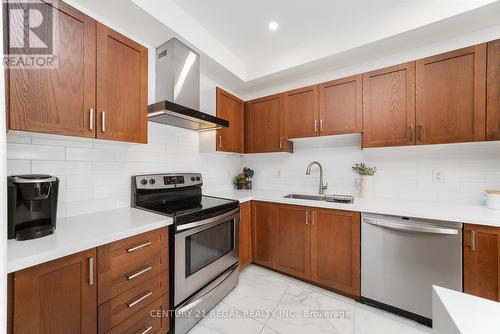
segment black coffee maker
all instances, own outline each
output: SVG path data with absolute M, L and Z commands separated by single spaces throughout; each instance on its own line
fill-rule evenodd
M 58 190 L 59 181 L 57 177 L 47 175 L 32 174 L 28 175 L 18 175 L 8 177 L 8 239 L 25 240 L 39 238 L 53 233 L 56 227 Z

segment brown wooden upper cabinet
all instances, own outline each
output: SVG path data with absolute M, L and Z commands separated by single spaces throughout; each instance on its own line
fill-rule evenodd
M 245 121 L 245 153 L 282 152 L 293 152 L 293 144 L 284 138 L 284 132 L 283 105 L 284 94 L 277 94 L 270 96 L 246 102 Z
M 220 129 L 217 130 L 216 150 L 225 152 L 244 153 L 244 102 L 235 96 L 217 87 L 216 92 L 216 111 L 217 117 L 225 119 L 229 121 L 229 127 Z
M 98 22 L 97 29 L 97 101 L 98 123 L 97 138 L 146 143 L 147 139 L 147 92 L 148 52 L 146 48 Z
M 319 127 L 320 119 L 319 121 L 318 92 L 318 85 L 315 85 L 290 91 L 284 93 L 284 114 L 286 134 L 286 138 L 300 138 L 316 136 L 320 134 Z
M 10 129 L 88 137 L 95 137 L 94 125 L 91 121 L 91 113 L 95 110 L 96 94 L 96 23 L 92 18 L 59 1 L 57 7 L 42 1 L 34 2 L 45 12 L 52 10 L 58 23 L 58 33 L 54 35 L 56 39 L 53 44 L 58 47 L 54 50 L 57 60 L 57 68 L 51 69 L 13 69 L 7 70 L 8 116 Z M 23 40 L 22 24 L 10 24 L 4 23 L 4 27 L 10 27 L 8 40 L 18 39 Z M 23 11 L 14 11 L 8 10 L 7 15 L 10 22 L 23 21 Z M 6 6 L 14 6 L 14 2 L 8 2 Z M 27 44 L 25 47 L 28 54 Z
M 354 133 L 360 133 L 362 130 L 362 74 L 340 79 L 324 83 L 319 86 L 319 129 L 320 135 L 332 135 Z
M 363 74 L 363 147 L 375 147 L 409 145 L 415 144 L 415 62 L 410 62 L 404 64 L 393 66 Z
M 416 140 L 417 144 L 424 144 L 447 143 L 481 141 L 485 140 L 485 123 L 486 43 L 422 59 L 416 62 Z
M 275 233 L 274 269 L 305 279 L 310 279 L 310 254 L 311 250 L 310 225 L 311 212 L 308 207 L 285 205 L 275 205 L 276 212 Z
M 40 333 L 63 334 L 70 333 L 93 334 L 97 333 L 97 271 L 95 267 L 96 249 L 86 251 L 19 271 L 14 273 L 12 285 L 10 292 L 12 296 L 12 313 L 11 326 L 13 334 L 36 334 Z
M 487 140 L 500 140 L 500 40 L 495 40 L 497 41 L 490 42 L 487 47 L 488 51 L 487 62 L 487 121 L 486 136 Z
M 465 224 L 464 227 L 464 245 L 463 249 L 464 269 L 464 292 L 493 300 L 500 301 L 500 228 Z
M 54 51 L 57 61 L 57 67 L 45 69 L 11 69 L 7 71 L 8 113 L 8 129 L 136 142 L 147 143 L 147 49 L 101 24 L 84 14 L 60 1 L 54 2 L 57 6 L 38 0 L 36 2 L 46 11 L 54 9 L 58 26 Z M 16 24 L 8 24 L 15 29 L 9 31 L 9 40 L 22 39 L 23 30 L 14 28 L 22 25 Z M 15 15 L 16 11 L 9 11 L 8 21 L 14 21 L 23 19 Z

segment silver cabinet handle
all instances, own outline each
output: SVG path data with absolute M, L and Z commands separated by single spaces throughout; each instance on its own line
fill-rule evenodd
M 104 133 L 106 130 L 106 115 L 104 111 L 101 114 L 102 118 L 101 116 L 101 131 Z
M 317 121 L 315 118 L 314 123 L 314 132 L 316 133 L 318 131 L 317 128 Z
M 305 224 L 308 225 L 309 217 L 309 212 L 307 209 L 305 212 Z
M 93 257 L 89 257 L 88 261 L 89 269 L 89 284 L 91 287 L 94 283 L 94 259 Z
M 323 132 L 323 121 L 321 118 L 320 123 L 320 132 Z
M 151 245 L 153 243 L 150 241 L 146 241 L 148 242 L 145 242 L 141 244 L 127 249 L 127 252 L 130 253 L 140 249 Z
M 476 232 L 472 230 L 470 232 L 470 246 L 472 252 L 476 251 Z
M 280 144 L 279 142 L 280 146 L 279 146 L 281 150 L 283 147 L 283 140 L 281 136 L 280 138 Z
M 147 291 L 144 295 L 131 302 L 127 303 L 128 308 L 131 308 L 144 300 L 150 297 L 153 293 L 151 291 Z
M 148 267 L 143 269 L 128 276 L 127 277 L 128 280 L 131 280 L 139 276 L 140 276 L 149 271 L 153 269 L 152 268 L 151 266 Z
M 222 146 L 222 137 L 223 136 L 219 135 L 219 148 L 223 147 Z
M 414 132 L 414 126 L 413 124 L 408 127 L 408 140 L 411 141 L 413 140 L 415 135 Z
M 314 225 L 315 221 L 315 215 L 316 213 L 314 209 L 312 212 L 312 225 Z
M 146 334 L 150 332 L 153 328 L 153 326 L 145 326 L 145 330 L 140 333 L 141 334 Z
M 94 109 L 92 108 L 90 108 L 89 113 L 89 130 L 93 130 L 94 128 Z
M 418 127 L 418 139 L 419 141 L 423 141 L 424 136 L 424 132 L 423 125 L 420 124 L 416 127 Z

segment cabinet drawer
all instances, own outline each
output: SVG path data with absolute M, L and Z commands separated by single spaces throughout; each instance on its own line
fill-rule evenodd
M 103 273 L 99 273 L 98 286 L 98 302 L 101 304 L 144 282 L 153 277 L 163 272 L 168 270 L 168 258 L 167 249 L 160 249 L 153 257 L 141 259 L 137 259 L 110 270 Z
M 169 329 L 168 306 L 168 295 L 165 295 L 145 307 L 134 315 L 113 328 L 107 333 L 112 334 L 138 334 L 145 333 L 150 334 L 163 333 L 167 333 Z
M 99 306 L 99 311 L 98 315 L 99 333 L 104 333 L 124 320 L 136 313 L 150 303 L 168 292 L 168 271 L 164 271 L 164 272 L 142 283 L 120 295 Z
M 162 228 L 124 239 L 102 246 L 98 248 L 98 255 L 99 259 L 98 264 L 98 272 L 102 273 L 126 264 L 132 261 L 139 259 L 154 257 L 154 254 L 159 254 L 161 248 L 168 248 L 168 232 L 166 228 Z

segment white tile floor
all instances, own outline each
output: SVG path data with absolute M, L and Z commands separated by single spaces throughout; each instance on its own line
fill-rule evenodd
M 433 333 L 431 329 L 400 317 L 359 303 L 337 294 L 255 265 L 251 265 L 240 274 L 240 284 L 229 294 L 203 319 L 188 333 L 191 334 L 293 334 L 297 333 L 318 334 L 330 333 L 343 334 L 425 334 Z

